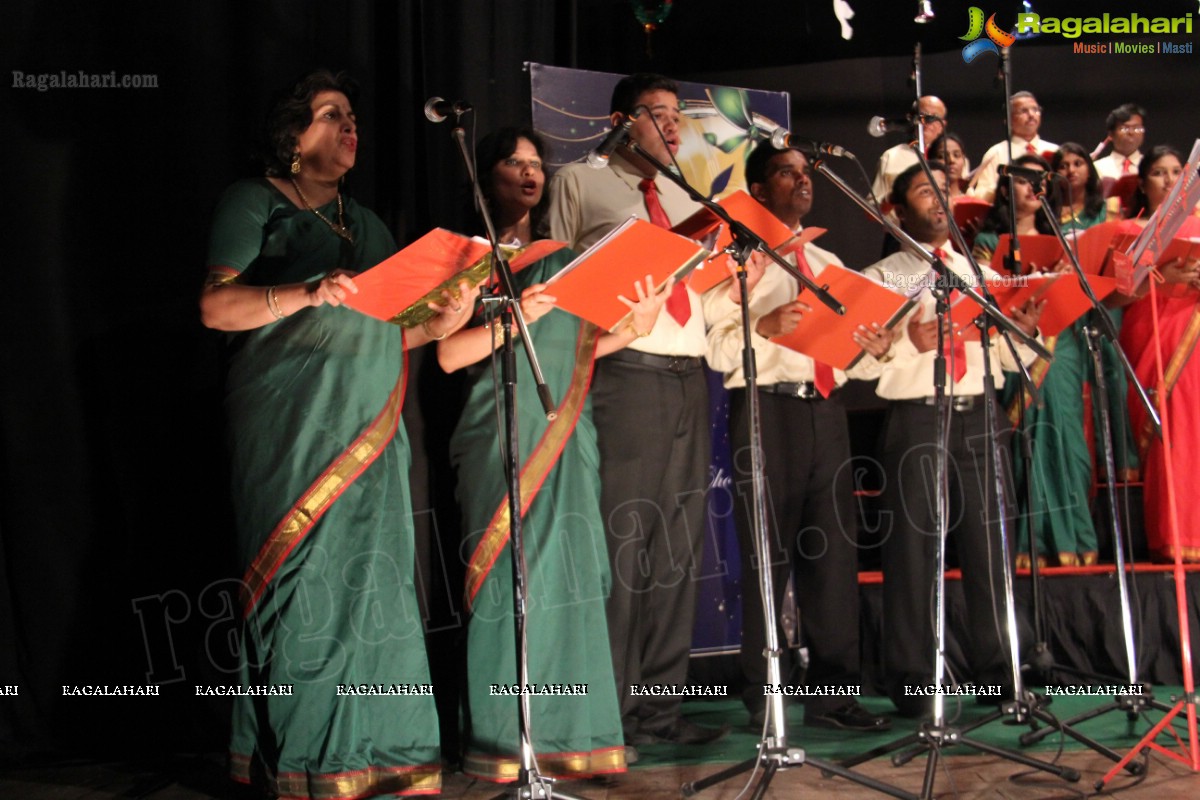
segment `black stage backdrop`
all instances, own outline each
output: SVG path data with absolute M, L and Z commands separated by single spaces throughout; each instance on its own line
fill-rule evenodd
M 226 707 L 192 695 L 191 686 L 229 682 L 236 611 L 221 402 L 221 338 L 200 328 L 195 299 L 203 274 L 209 213 L 224 186 L 256 171 L 247 154 L 270 95 L 314 65 L 348 69 L 363 82 L 358 108 L 363 148 L 346 188 L 383 218 L 403 244 L 434 225 L 461 227 L 461 171 L 446 128 L 425 122 L 420 107 L 430 95 L 471 101 L 483 128 L 522 122 L 528 116 L 526 61 L 618 72 L 648 68 L 690 79 L 792 92 L 797 131 L 855 149 L 869 170 L 886 144 L 867 139 L 864 126 L 872 114 L 901 115 L 910 101 L 908 54 L 920 35 L 927 42 L 926 89 L 944 97 L 974 159 L 1003 133 L 993 55 L 966 66 L 959 55 L 969 4 L 934 1 L 939 21 L 922 32 L 911 22 L 916 3 L 872 4 L 857 0 L 854 40 L 840 40 L 829 2 L 728 2 L 680 0 L 652 40 L 653 55 L 625 0 L 425 2 L 55 2 L 9 4 L 0 36 L 0 132 L 9 182 L 4 205 L 6 294 L 0 350 L 0 687 L 17 687 L 0 698 L 0 756 L 64 752 L 103 754 L 223 747 Z M 1098 141 L 1108 109 L 1134 99 L 1148 108 L 1149 142 L 1171 141 L 1185 149 L 1200 130 L 1189 93 L 1200 81 L 1197 57 L 1085 57 L 1060 39 L 1014 47 L 1015 88 L 1033 88 L 1047 109 L 1043 133 L 1052 140 Z M 440 445 L 449 421 L 443 410 L 456 388 L 418 355 L 406 414 L 415 446 L 414 497 L 426 537 L 456 542 Z M 456 547 L 432 547 L 420 578 L 430 598 L 431 653 L 452 685 L 459 618 L 454 615 Z M 832 229 L 824 242 L 855 267 L 872 261 L 879 237 L 825 184 L 811 222 Z M 19 89 L 16 73 L 154 75 L 156 89 Z M 134 700 L 64 698 L 64 684 L 155 684 L 163 696 Z M 1035 3 L 1044 14 L 1144 11 L 1131 3 Z M 1153 14 L 1194 14 L 1194 2 L 1153 3 Z

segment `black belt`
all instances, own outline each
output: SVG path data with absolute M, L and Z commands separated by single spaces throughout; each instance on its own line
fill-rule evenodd
M 805 382 L 782 382 L 758 386 L 760 392 L 806 400 L 821 400 L 825 399 L 816 388 L 814 382 L 809 381 Z
M 970 412 L 977 408 L 982 408 L 984 399 L 982 395 L 972 395 L 968 396 L 954 396 L 950 407 L 953 412 Z M 909 399 L 899 401 L 908 404 L 926 406 L 936 406 L 938 398 L 931 396 L 926 397 Z
M 627 349 L 623 349 L 608 355 L 604 359 L 631 363 L 677 373 L 683 373 L 700 368 L 703 363 L 703 358 L 696 356 L 669 356 L 646 353 L 639 351 Z

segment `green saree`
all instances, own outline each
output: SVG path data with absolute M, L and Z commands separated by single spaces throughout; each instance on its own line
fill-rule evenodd
M 400 329 L 341 307 L 322 306 L 303 310 L 270 325 L 231 336 L 226 401 L 231 437 L 233 493 L 241 561 L 246 565 L 240 682 L 250 686 L 290 684 L 291 696 L 239 697 L 235 702 L 231 743 L 231 773 L 236 781 L 259 782 L 283 797 L 332 799 L 435 792 L 440 788 L 437 719 L 431 694 L 421 694 L 430 681 L 413 581 L 413 538 L 408 480 L 409 452 L 400 413 L 405 385 L 403 340 Z M 216 210 L 208 260 L 212 273 L 243 284 L 264 286 L 310 280 L 335 268 L 362 271 L 395 251 L 391 236 L 376 216 L 350 200 L 345 207 L 356 244 L 344 243 L 315 214 L 296 208 L 266 180 L 235 183 Z M 416 694 L 366 695 L 346 690 L 383 685 L 415 688 Z M 320 210 L 333 219 L 336 203 Z
M 553 776 L 581 776 L 625 771 L 623 740 L 608 642 L 605 606 L 610 577 L 599 507 L 599 459 L 588 397 L 597 329 L 556 308 L 530 327 L 548 385 L 558 407 L 558 419 L 549 423 L 541 408 L 527 360 L 518 352 L 518 427 L 521 453 L 524 536 L 527 566 L 529 681 L 541 694 L 530 697 L 532 737 L 541 772 Z M 451 456 L 458 472 L 458 494 L 468 538 L 462 551 L 469 557 L 466 598 L 469 609 L 467 681 L 469 740 L 463 771 L 488 780 L 511 781 L 517 777 L 518 762 L 516 673 L 506 484 L 498 444 L 496 397 L 487 361 L 474 374 L 466 406 L 451 442 Z M 517 274 L 520 287 L 545 280 L 569 261 L 569 254 L 561 250 Z

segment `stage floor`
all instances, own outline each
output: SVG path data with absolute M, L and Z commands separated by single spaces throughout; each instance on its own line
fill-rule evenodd
M 76 765 L 13 771 L 0 775 L 0 796 L 13 800 L 106 800 L 110 798 L 140 798 L 144 800 L 224 800 L 235 797 L 224 783 L 219 757 L 204 759 L 184 759 L 155 768 L 114 764 Z M 1110 761 L 1093 753 L 1069 753 L 1065 762 L 1082 772 L 1082 779 L 1073 785 L 1053 776 L 1013 777 L 1025 769 L 991 755 L 953 755 L 943 759 L 934 786 L 936 798 L 956 797 L 965 800 L 1008 798 L 1036 798 L 1040 800 L 1075 800 L 1092 792 L 1094 783 L 1112 766 Z M 666 800 L 679 797 L 680 784 L 712 774 L 715 765 L 635 767 L 628 773 L 604 782 L 585 781 L 556 784 L 556 788 L 594 800 Z M 1200 790 L 1200 778 L 1182 765 L 1156 756 L 1145 779 L 1133 786 L 1135 778 L 1119 777 L 1108 786 L 1117 796 L 1134 800 L 1169 800 L 1196 797 Z M 804 767 L 776 774 L 768 797 L 837 797 L 843 800 L 881 798 L 887 795 L 840 778 L 824 779 L 816 768 Z M 919 794 L 925 765 L 923 758 L 897 768 L 882 761 L 863 767 L 863 773 L 914 794 Z M 445 777 L 442 797 L 458 800 L 486 800 L 495 796 L 499 788 L 458 774 Z M 744 784 L 745 777 L 723 783 L 696 796 L 709 800 L 734 800 Z
M 138 763 L 76 761 L 11 768 L 0 772 L 0 797 L 27 800 L 99 800 L 103 798 L 143 798 L 147 800 L 244 800 L 260 797 L 228 781 L 221 753 L 172 757 Z M 1115 762 L 1072 740 L 1054 733 L 1030 747 L 1021 747 L 1017 738 L 1029 728 L 994 719 L 968 732 L 973 739 L 1080 772 L 1081 779 L 1074 783 L 994 755 L 952 746 L 941 759 L 934 780 L 935 798 L 1079 798 L 1093 794 L 1095 783 L 1113 768 Z M 690 719 L 705 725 L 728 725 L 732 732 L 719 742 L 691 749 L 663 744 L 641 748 L 641 760 L 626 773 L 590 781 L 564 782 L 556 785 L 565 792 L 595 800 L 653 800 L 680 797 L 680 784 L 706 777 L 755 753 L 760 731 L 750 729 L 748 714 L 737 700 L 686 703 L 683 710 Z M 801 707 L 792 705 L 788 711 L 791 745 L 802 748 L 808 758 L 836 762 L 887 744 L 918 729 L 916 720 L 896 718 L 891 732 L 867 735 L 803 727 Z M 1121 773 L 1111 779 L 1106 789 L 1128 798 L 1192 798 L 1200 795 L 1200 777 L 1174 759 L 1156 753 L 1148 756 L 1149 769 L 1143 777 Z M 772 796 L 835 796 L 849 800 L 888 795 L 841 777 L 823 777 L 818 766 L 809 764 L 778 773 L 772 784 Z M 1129 728 L 1124 712 L 1110 713 L 1079 724 L 1075 730 L 1096 740 L 1123 757 L 1164 714 L 1150 709 Z M 927 758 L 923 753 L 902 767 L 893 767 L 887 758 L 878 758 L 856 768 L 856 772 L 912 795 L 920 794 Z M 497 796 L 500 787 L 456 773 L 444 775 L 443 797 L 482 800 Z M 1044 708 L 1063 719 L 1102 706 L 1110 697 L 1060 696 Z M 962 728 L 988 718 L 994 711 L 965 698 L 963 703 L 946 703 L 947 722 Z M 698 799 L 735 800 L 747 780 L 744 774 L 696 795 Z M 1167 705 L 1180 693 L 1179 687 L 1154 687 L 1154 697 Z M 892 706 L 883 698 L 869 697 L 862 700 L 871 709 L 886 713 Z M 1179 755 L 1175 740 L 1163 734 L 1156 742 Z M 1184 716 L 1174 719 L 1176 733 L 1186 738 Z

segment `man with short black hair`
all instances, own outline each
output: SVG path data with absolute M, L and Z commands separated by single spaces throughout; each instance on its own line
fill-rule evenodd
M 1145 138 L 1145 110 L 1139 105 L 1132 103 L 1126 103 L 1113 110 L 1107 117 L 1106 128 L 1113 150 L 1107 155 L 1093 162 L 1101 179 L 1118 179 L 1126 175 L 1136 175 L 1142 158 L 1141 147 Z
M 877 732 L 890 728 L 890 720 L 867 710 L 855 700 L 861 680 L 859 643 L 858 532 L 853 502 L 853 477 L 846 468 L 852 459 L 846 411 L 833 389 L 847 380 L 847 374 L 772 341 L 771 337 L 792 332 L 815 299 L 799 293 L 799 281 L 775 263 L 768 263 L 749 300 L 751 343 L 755 353 L 759 396 L 771 571 L 778 615 L 789 577 L 793 577 L 802 641 L 809 654 L 804 722 L 810 726 Z M 753 493 L 750 434 L 742 356 L 744 343 L 741 308 L 720 285 L 703 297 L 713 323 L 708 335 L 708 364 L 725 373 L 725 386 L 730 389 L 730 443 L 735 483 L 732 501 L 743 569 L 743 619 L 740 663 L 747 685 L 743 698 L 754 726 L 761 727 L 766 704 L 766 636 L 757 576 L 756 531 L 752 522 Z M 797 149 L 777 150 L 763 143 L 752 152 L 745 167 L 749 193 L 790 229 L 798 232 L 814 198 L 808 159 Z M 879 372 L 874 356 L 885 355 L 892 333 L 876 325 L 857 331 L 854 341 L 870 353 L 854 376 L 868 379 Z M 811 243 L 786 258 L 801 271 L 818 278 L 829 264 L 842 265 L 836 255 Z M 781 671 L 785 683 L 790 683 L 791 651 L 782 646 Z M 783 646 L 786 636 L 779 625 L 779 641 Z
M 912 690 L 932 684 L 934 658 L 933 589 L 939 531 L 935 488 L 929 470 L 943 436 L 937 429 L 934 379 L 938 332 L 934 298 L 925 290 L 909 319 L 897 326 L 900 333 L 881 369 L 877 395 L 889 401 L 880 454 L 886 479 L 881 503 L 891 527 L 883 542 L 883 645 L 887 690 L 902 715 L 917 716 L 929 712 L 930 696 Z M 949 507 L 948 532 L 955 537 L 968 616 L 966 652 L 971 674 L 965 677 L 982 686 L 999 686 L 1012 692 L 1011 664 L 996 623 L 1004 559 L 1010 556 L 1000 548 L 994 488 L 998 481 L 1008 490 L 1009 474 L 996 477 L 988 456 L 983 396 L 985 379 L 998 389 L 1003 383 L 1002 369 L 1017 368 L 1007 347 L 992 348 L 991 375 L 984 375 L 982 349 L 978 339 L 964 342 L 959 333 L 948 333 L 945 346 L 947 394 L 951 394 L 947 441 Z M 904 229 L 968 285 L 977 284 L 967 259 L 947 246 L 949 222 L 926 174 L 918 164 L 898 176 L 891 199 Z M 901 291 L 936 281 L 928 262 L 908 247 L 867 268 L 864 272 Z M 1013 319 L 1025 332 L 1036 336 L 1041 304 L 1010 311 Z M 1007 449 L 1009 426 L 997 407 L 998 446 Z M 945 166 L 931 161 L 930 170 L 946 192 Z M 1035 353 L 1018 345 L 1021 361 L 1031 364 Z M 996 274 L 983 266 L 985 278 Z
M 694 570 L 699 567 L 705 531 L 706 494 L 710 456 L 707 383 L 703 367 L 706 323 L 698 294 L 679 282 L 651 331 L 641 331 L 628 348 L 596 360 L 591 397 L 600 453 L 601 509 L 606 529 L 613 584 L 607 606 L 608 626 L 626 744 L 703 743 L 720 738 L 726 730 L 701 727 L 680 716 L 680 697 L 633 695 L 630 688 L 642 685 L 674 686 L 686 683 L 695 608 Z M 701 208 L 628 145 L 614 152 L 605 170 L 574 162 L 560 169 L 550 182 L 549 235 L 581 252 L 632 215 L 669 228 Z M 611 124 L 615 127 L 637 113 L 629 133 L 632 142 L 659 161 L 668 164 L 679 147 L 681 114 L 676 83 L 663 76 L 643 72 L 623 78 L 613 90 Z

